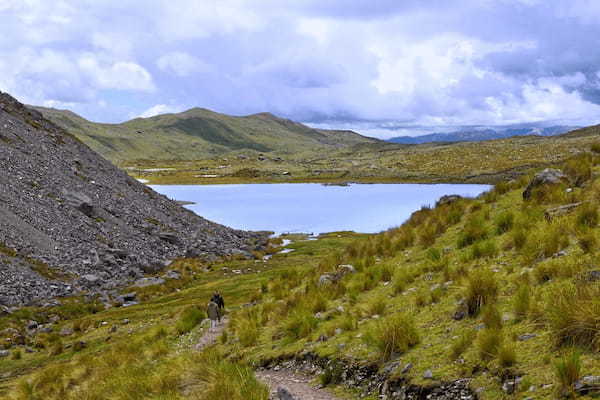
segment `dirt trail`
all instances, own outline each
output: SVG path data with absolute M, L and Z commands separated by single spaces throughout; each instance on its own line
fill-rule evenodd
M 215 343 L 228 325 L 229 321 L 228 317 L 224 317 L 216 328 L 209 328 L 203 336 L 199 340 L 195 347 L 196 350 L 199 351 Z
M 343 400 L 333 395 L 325 389 L 316 388 L 314 383 L 312 382 L 313 378 L 307 375 L 292 372 L 288 370 L 283 369 L 278 371 L 270 370 L 262 370 L 256 372 L 256 376 L 270 388 L 272 394 L 270 398 L 281 400 Z

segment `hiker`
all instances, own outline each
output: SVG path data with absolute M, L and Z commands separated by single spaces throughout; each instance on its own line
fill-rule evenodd
M 207 313 L 208 317 L 210 320 L 211 324 L 210 329 L 215 328 L 220 320 L 220 312 L 218 304 L 211 299 L 211 300 L 208 304 L 207 309 Z
M 220 293 L 217 291 L 215 291 L 211 299 L 211 301 L 216 303 L 218 306 L 220 314 L 220 316 L 223 315 L 225 310 L 225 305 L 224 300 Z M 220 321 L 220 317 L 219 318 L 219 323 Z

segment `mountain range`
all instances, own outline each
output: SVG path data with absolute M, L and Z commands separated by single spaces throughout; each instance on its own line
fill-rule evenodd
M 501 139 L 517 136 L 535 135 L 540 136 L 553 136 L 569 132 L 579 128 L 580 127 L 574 126 L 557 125 L 548 127 L 526 127 L 492 128 L 463 130 L 444 133 L 435 133 L 419 136 L 399 136 L 388 139 L 388 142 L 403 144 L 419 144 L 435 142 L 456 142 L 479 141 Z

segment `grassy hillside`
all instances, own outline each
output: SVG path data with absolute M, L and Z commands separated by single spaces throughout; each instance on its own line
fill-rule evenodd
M 122 163 L 132 175 L 148 180 L 152 183 L 229 183 L 252 182 L 346 182 L 350 181 L 371 182 L 448 182 L 493 183 L 518 177 L 531 168 L 555 165 L 576 154 L 586 151 L 600 139 L 600 127 L 588 127 L 563 136 L 547 137 L 531 136 L 481 142 L 469 142 L 448 144 L 398 145 L 384 143 L 364 144 L 332 151 L 282 155 L 266 155 L 262 157 L 234 154 L 200 160 L 180 161 L 139 161 Z
M 104 124 L 91 122 L 69 111 L 39 107 L 35 107 L 43 115 L 79 138 L 93 149 L 112 161 L 145 159 L 158 160 L 190 160 L 206 158 L 237 151 L 247 151 L 254 153 L 278 151 L 283 154 L 291 153 L 324 151 L 364 143 L 373 143 L 379 141 L 348 131 L 330 131 L 313 129 L 301 124 L 266 113 L 237 117 L 221 114 L 204 109 L 196 108 L 177 114 L 166 114 L 148 118 L 138 118 L 119 124 Z
M 0 319 L 0 329 L 10 328 L 23 332 L 29 319 L 48 320 L 55 314 L 61 319 L 48 325 L 51 331 L 26 339 L 26 345 L 37 349 L 29 354 L 22 344 L 0 363 L 4 391 L 14 399 L 93 398 L 130 399 L 134 398 L 267 399 L 265 389 L 253 379 L 252 370 L 258 366 L 311 354 L 330 363 L 315 379 L 334 388 L 342 383 L 349 366 L 370 366 L 373 371 L 389 371 L 389 384 L 430 385 L 467 377 L 470 388 L 482 399 L 536 398 L 547 399 L 562 397 L 592 398 L 578 390 L 589 390 L 595 379 L 584 376 L 600 376 L 600 297 L 599 242 L 600 156 L 591 152 L 571 158 L 560 166 L 571 182 L 537 188 L 527 201 L 522 194 L 532 175 L 510 182 L 503 182 L 478 199 L 464 199 L 415 212 L 404 225 L 376 235 L 330 234 L 311 242 L 295 236 L 291 253 L 276 255 L 267 261 L 235 260 L 205 266 L 196 260 L 180 260 L 172 267 L 182 272 L 182 278 L 167 285 L 135 290 L 144 302 L 136 306 L 101 311 L 73 300 L 56 309 L 28 309 Z M 219 288 L 230 305 L 231 323 L 216 345 L 198 354 L 191 347 L 203 329 L 190 307 L 203 306 L 213 289 Z M 73 327 L 74 333 L 66 337 L 56 334 L 65 327 Z M 350 398 L 359 398 L 358 392 L 344 392 Z

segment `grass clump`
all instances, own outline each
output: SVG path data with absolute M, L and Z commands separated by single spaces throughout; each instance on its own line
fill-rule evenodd
M 490 258 L 495 257 L 498 253 L 498 249 L 496 243 L 493 239 L 488 239 L 483 241 L 475 243 L 471 248 L 470 257 L 471 259 Z
M 514 344 L 504 344 L 499 347 L 497 355 L 498 361 L 501 367 L 508 368 L 514 366 L 517 362 L 517 357 L 515 348 Z
M 465 293 L 465 298 L 468 314 L 471 316 L 477 315 L 482 307 L 495 302 L 498 294 L 498 284 L 492 272 L 488 270 L 477 270 L 470 273 L 467 279 L 467 283 Z
M 529 311 L 531 301 L 530 296 L 531 288 L 527 285 L 521 285 L 517 290 L 514 296 L 513 301 L 513 306 L 514 312 L 518 319 L 522 319 L 526 317 Z
M 184 334 L 189 332 L 197 326 L 205 317 L 205 313 L 198 308 L 199 307 L 191 306 L 185 309 L 181 315 L 177 323 L 175 328 L 178 334 Z
M 500 235 L 507 232 L 511 230 L 514 224 L 514 214 L 509 211 L 499 214 L 495 220 L 496 234 Z
M 479 332 L 477 345 L 480 358 L 483 360 L 490 360 L 498 356 L 500 349 L 502 345 L 502 335 L 500 329 L 484 329 Z
M 199 356 L 196 361 L 196 368 L 192 373 L 204 383 L 202 390 L 197 398 L 201 400 L 262 400 L 269 397 L 269 391 L 266 386 L 257 380 L 252 369 L 246 366 L 223 361 L 223 355 L 219 354 L 215 351 L 210 351 Z
M 596 351 L 600 350 L 600 285 L 594 284 L 585 284 L 577 285 L 570 283 L 554 288 L 548 295 L 546 307 L 546 312 L 549 326 L 555 340 L 558 345 L 572 346 L 576 345 L 592 349 Z
M 593 228 L 598 225 L 599 217 L 598 208 L 596 204 L 586 203 L 579 211 L 577 215 L 576 221 L 578 226 L 584 228 Z
M 463 248 L 468 246 L 474 243 L 487 237 L 488 232 L 485 225 L 485 221 L 480 217 L 471 217 L 466 223 L 462 231 L 459 236 L 457 243 L 457 248 Z
M 309 310 L 296 310 L 285 320 L 284 329 L 289 338 L 296 339 L 300 339 L 305 337 L 312 333 L 317 326 L 319 321 Z
M 469 347 L 474 341 L 476 336 L 474 331 L 469 331 L 460 335 L 452 344 L 450 350 L 450 359 L 454 360 L 458 359 Z
M 374 328 L 370 331 L 366 337 L 368 342 L 376 347 L 381 357 L 385 362 L 397 355 L 404 353 L 410 348 L 418 344 L 420 340 L 418 332 L 414 321 L 409 315 L 400 313 L 384 319 L 378 322 Z
M 580 353 L 576 351 L 572 351 L 554 364 L 555 375 L 559 386 L 560 394 L 569 396 L 574 399 L 575 395 L 574 384 L 580 379 L 582 366 L 580 358 Z

